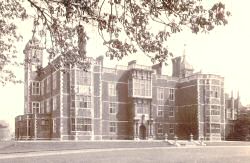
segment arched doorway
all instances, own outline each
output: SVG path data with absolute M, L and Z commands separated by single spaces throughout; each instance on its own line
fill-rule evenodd
M 146 139 L 146 129 L 145 125 L 142 124 L 139 129 L 139 138 L 142 139 Z

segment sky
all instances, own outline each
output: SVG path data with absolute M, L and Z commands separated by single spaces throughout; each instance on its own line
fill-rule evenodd
M 227 9 L 233 14 L 229 19 L 229 25 L 218 27 L 208 34 L 200 34 L 196 35 L 189 32 L 183 32 L 172 37 L 168 46 L 174 54 L 174 56 L 179 56 L 183 54 L 184 44 L 186 44 L 185 52 L 190 64 L 192 64 L 196 71 L 201 71 L 205 73 L 211 73 L 220 75 L 225 77 L 225 91 L 230 94 L 232 89 L 235 93 L 235 97 L 239 90 L 241 101 L 244 105 L 250 104 L 250 90 L 249 86 L 250 82 L 250 52 L 249 48 L 250 38 L 250 23 L 249 21 L 250 11 L 248 7 L 250 6 L 250 1 L 244 0 L 232 1 L 234 0 L 222 0 L 222 2 L 226 4 Z M 5 120 L 10 124 L 11 130 L 14 130 L 14 120 L 15 116 L 23 114 L 24 108 L 24 95 L 23 84 L 14 85 L 14 84 L 9 83 L 3 87 L 0 85 L 0 120 Z M 23 58 L 23 50 L 26 44 L 31 37 L 32 25 L 32 21 L 30 22 L 20 22 L 18 27 L 20 32 L 24 37 L 23 42 L 18 43 L 19 56 L 17 57 Z M 87 44 L 87 53 L 91 54 L 91 56 L 96 57 L 100 55 L 104 55 L 105 49 L 104 49 L 100 40 L 96 40 L 95 37 L 98 37 L 96 32 L 90 30 L 93 36 L 89 40 Z M 131 55 L 118 62 L 110 61 L 106 58 L 105 65 L 126 64 L 129 60 L 138 59 L 138 64 L 151 64 L 146 57 L 142 59 L 141 55 Z M 23 79 L 24 76 L 23 67 L 13 69 L 18 78 Z M 164 71 L 169 75 L 171 75 L 171 61 L 168 66 L 164 67 Z M 217 2 L 214 0 L 202 0 L 208 3 Z

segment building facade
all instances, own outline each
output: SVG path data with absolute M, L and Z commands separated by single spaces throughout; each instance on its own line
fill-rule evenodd
M 90 59 L 92 63 L 90 69 L 86 72 L 77 68 L 68 69 L 64 67 L 68 71 L 61 71 L 61 69 L 57 69 L 50 64 L 37 70 L 43 64 L 42 55 L 43 49 L 38 40 L 30 40 L 24 51 L 26 59 L 31 61 L 25 67 L 25 96 L 24 115 L 17 116 L 15 120 L 16 125 L 15 132 L 16 139 L 53 140 L 99 140 L 122 139 L 163 139 L 167 134 L 169 139 L 173 139 L 176 135 L 179 139 L 189 139 L 190 135 L 193 134 L 195 139 L 216 140 L 225 140 L 226 117 L 224 83 L 224 78 L 218 75 L 210 74 L 194 73 L 193 67 L 187 63 L 185 56 L 177 57 L 172 60 L 173 66 L 173 76 L 167 76 L 162 74 L 162 64 L 158 64 L 151 66 L 139 65 L 134 61 L 129 62 L 127 66 L 117 66 L 114 68 L 107 68 L 103 66 L 103 57 L 99 57 L 95 59 Z M 60 55 L 59 57 L 52 62 L 60 62 Z

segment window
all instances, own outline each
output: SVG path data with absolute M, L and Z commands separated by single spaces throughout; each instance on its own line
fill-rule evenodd
M 215 79 L 213 79 L 212 82 L 213 85 L 219 85 L 220 83 L 220 81 Z
M 35 81 L 33 82 L 32 83 L 32 95 L 40 95 L 40 82 Z
M 91 94 L 91 90 L 90 86 L 84 85 L 77 85 L 75 89 L 77 90 L 75 90 L 76 92 L 74 93 L 89 95 Z
M 42 80 L 41 83 L 41 95 L 44 95 L 44 80 Z
M 110 132 L 115 133 L 116 131 L 116 122 L 110 122 L 109 124 L 109 128 Z
M 57 72 L 55 72 L 52 77 L 53 79 L 53 89 L 56 89 L 57 87 Z
M 49 113 L 51 112 L 50 108 L 51 110 L 50 105 L 50 99 L 47 99 L 46 105 L 47 104 L 46 108 L 46 112 Z
M 136 103 L 135 107 L 137 114 L 149 114 L 149 106 L 150 108 L 149 104 L 145 103 L 142 103 L 142 101 L 138 101 L 140 102 Z
M 215 98 L 219 98 L 219 87 L 215 87 L 214 90 L 215 88 L 214 92 L 214 96 Z
M 157 99 L 160 100 L 164 100 L 164 88 L 158 88 L 157 91 Z
M 145 81 L 145 96 L 151 96 L 151 81 Z
M 109 103 L 109 113 L 114 114 L 116 113 L 116 103 Z
M 33 114 L 37 114 L 40 113 L 40 102 L 32 102 L 32 112 Z
M 46 120 L 41 120 L 41 125 L 45 125 L 46 124 Z
M 57 96 L 54 96 L 53 99 L 53 110 L 54 112 L 57 108 Z
M 134 83 L 133 90 L 134 88 L 133 95 L 137 96 L 140 95 L 140 83 L 138 79 L 133 79 Z
M 157 116 L 162 117 L 164 116 L 164 106 L 158 106 L 157 111 Z
M 143 114 L 144 113 L 143 109 L 143 105 L 141 103 L 137 103 L 136 106 L 136 110 L 138 114 Z
M 46 92 L 49 93 L 51 88 L 51 76 L 48 76 L 47 79 L 47 87 Z
M 91 96 L 77 95 L 75 96 L 71 96 L 71 107 L 84 108 L 91 108 Z
M 211 124 L 211 132 L 214 133 L 220 133 L 220 124 Z
M 76 70 L 71 70 L 70 76 L 71 88 L 71 92 L 75 94 L 76 93 L 78 94 L 91 95 L 91 72 L 86 72 L 82 70 L 78 70 L 74 69 Z
M 145 80 L 139 79 L 133 79 L 133 96 L 151 96 L 151 80 L 147 80 L 143 79 Z
M 218 110 L 211 110 L 211 115 L 220 115 L 220 111 Z
M 218 93 L 219 92 L 215 91 L 215 98 L 218 98 Z
M 116 96 L 116 85 L 113 83 L 109 83 L 108 86 L 109 96 Z
M 91 115 L 91 110 L 90 109 L 82 108 L 78 108 L 76 112 L 75 113 L 75 109 L 70 109 L 72 110 L 71 113 L 72 115 L 74 112 L 74 117 L 76 115 L 77 116 L 86 117 L 84 118 L 89 117 L 91 117 L 92 113 Z
M 174 124 L 170 124 L 169 128 L 169 132 L 170 134 L 174 134 Z
M 92 130 L 91 119 L 89 118 L 77 118 L 77 128 L 76 126 L 77 130 L 78 131 L 91 131 Z
M 90 72 L 86 72 L 81 70 L 76 70 L 76 79 L 79 79 L 75 82 L 77 82 L 77 85 L 90 85 L 91 83 L 91 73 Z
M 89 96 L 81 96 L 79 100 L 81 100 L 79 102 L 80 108 L 91 108 L 91 97 Z
M 169 110 L 169 115 L 170 117 L 174 117 L 174 107 L 170 107 Z
M 209 104 L 210 103 L 210 99 L 209 98 L 205 98 L 205 104 Z
M 45 113 L 44 106 L 44 101 L 41 101 L 40 106 L 40 113 Z
M 174 95 L 175 97 L 174 93 L 174 89 L 172 87 L 170 90 L 170 94 L 169 98 L 170 100 L 174 100 Z
M 49 130 L 49 120 L 45 119 L 42 119 L 41 122 L 41 129 L 44 130 Z
M 56 134 L 56 125 L 57 127 L 56 123 L 56 119 L 53 119 L 52 124 L 53 122 L 53 130 L 52 128 L 54 134 L 55 132 Z
M 163 125 L 161 124 L 159 124 L 157 128 L 157 134 L 162 135 L 163 135 Z
M 227 109 L 227 118 L 232 118 L 232 114 L 231 109 Z

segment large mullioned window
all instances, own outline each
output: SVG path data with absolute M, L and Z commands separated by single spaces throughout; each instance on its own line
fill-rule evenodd
M 84 109 L 88 108 L 91 108 L 91 96 L 79 95 L 75 95 L 77 96 L 72 96 L 71 99 L 71 107 L 82 108 L 86 108 Z
M 72 118 L 71 121 L 72 131 L 91 131 L 92 129 L 92 123 L 90 118 Z
M 130 87 L 132 87 L 132 94 L 130 95 L 134 96 L 149 97 L 153 96 L 152 95 L 151 82 L 152 82 L 151 77 L 151 72 L 142 71 L 136 70 L 134 70 L 132 74 L 132 84 L 130 84 Z
M 82 70 L 78 69 L 72 69 L 70 74 L 71 92 L 71 107 L 70 111 L 71 119 L 71 127 L 72 131 L 90 131 L 92 130 L 91 109 L 92 105 L 91 94 L 92 96 L 91 89 L 91 73 L 90 71 L 86 72 Z
M 133 79 L 133 96 L 151 96 L 151 80 L 135 79 Z

